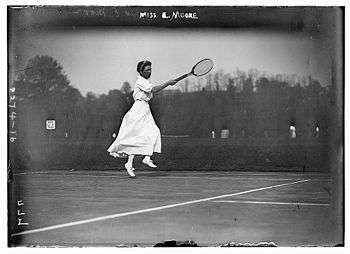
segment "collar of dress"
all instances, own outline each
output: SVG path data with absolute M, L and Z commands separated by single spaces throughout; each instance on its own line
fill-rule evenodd
M 140 75 L 138 75 L 137 78 L 142 80 L 143 81 L 149 82 L 148 79 L 146 79 Z

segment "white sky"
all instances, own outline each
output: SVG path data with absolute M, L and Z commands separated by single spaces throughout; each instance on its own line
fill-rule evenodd
M 136 65 L 138 61 L 145 59 L 151 60 L 153 64 L 153 70 L 151 81 L 156 84 L 178 76 L 189 71 L 194 63 L 203 58 L 212 58 L 215 63 L 214 71 L 222 69 L 226 72 L 231 72 L 237 68 L 246 71 L 253 68 L 273 74 L 284 73 L 302 75 L 310 74 L 324 85 L 330 81 L 330 69 L 328 48 L 322 49 L 312 37 L 301 34 L 296 34 L 255 30 L 213 29 L 142 28 L 126 29 L 119 28 L 107 29 L 89 28 L 91 29 L 74 29 L 62 31 L 56 31 L 50 30 L 38 32 L 28 32 L 21 37 L 15 38 L 15 42 L 18 46 L 13 53 L 21 60 L 15 68 L 23 68 L 28 59 L 37 55 L 49 55 L 55 58 L 62 66 L 72 85 L 79 89 L 84 96 L 89 90 L 97 94 L 106 93 L 113 89 L 119 89 L 124 81 L 129 81 L 133 86 L 136 76 Z

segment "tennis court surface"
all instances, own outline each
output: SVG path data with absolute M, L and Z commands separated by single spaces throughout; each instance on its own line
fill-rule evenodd
M 71 171 L 65 170 L 18 173 L 12 177 L 17 189 L 12 190 L 16 199 L 11 201 L 11 208 L 18 213 L 10 216 L 16 226 L 10 232 L 10 241 L 20 246 L 153 246 L 157 243 L 172 240 L 184 241 L 193 240 L 200 246 L 221 246 L 230 242 L 241 243 L 273 242 L 278 246 L 333 246 L 342 243 L 342 229 L 333 204 L 340 201 L 332 194 L 332 177 L 328 174 L 323 173 L 216 171 L 165 171 L 161 170 L 136 170 L 137 178 L 129 178 L 124 170 L 111 170 L 95 171 L 87 170 Z M 17 225 L 19 217 L 27 225 Z

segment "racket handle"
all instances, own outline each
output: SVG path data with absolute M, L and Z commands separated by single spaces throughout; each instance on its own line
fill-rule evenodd
M 183 79 L 191 75 L 191 73 L 186 73 L 188 74 L 185 74 L 175 79 L 173 79 L 177 82 L 178 82 Z

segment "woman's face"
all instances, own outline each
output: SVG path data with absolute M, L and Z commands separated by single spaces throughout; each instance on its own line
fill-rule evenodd
M 151 75 L 152 69 L 150 65 L 146 65 L 148 66 L 144 67 L 143 71 L 141 72 L 141 76 L 145 78 L 145 79 L 149 79 Z

